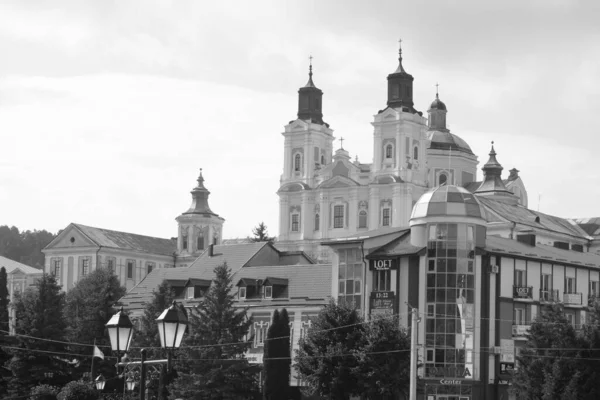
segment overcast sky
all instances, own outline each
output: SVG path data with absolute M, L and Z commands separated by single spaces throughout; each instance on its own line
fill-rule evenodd
M 363 162 L 372 162 L 372 116 L 386 106 L 386 76 L 396 69 L 398 38 L 403 39 L 404 68 L 414 76 L 415 108 L 425 112 L 435 96 L 435 82 L 439 82 L 440 98 L 447 104 L 449 129 L 468 142 L 484 166 L 493 140 L 506 177 L 510 168 L 518 168 L 528 190 L 531 208 L 565 217 L 600 216 L 600 174 L 595 147 L 600 143 L 600 1 L 485 1 L 472 1 L 199 1 L 47 1 L 0 0 L 0 224 L 16 225 L 19 229 L 44 229 L 55 232 L 72 222 L 160 237 L 177 236 L 175 218 L 189 207 L 199 168 L 203 168 L 212 210 L 225 218 L 224 238 L 245 237 L 262 220 L 273 234 L 278 234 L 278 185 L 283 166 L 283 126 L 297 117 L 297 90 L 307 82 L 308 56 L 313 54 L 314 83 L 324 91 L 323 112 L 336 137 L 344 136 L 344 148 Z

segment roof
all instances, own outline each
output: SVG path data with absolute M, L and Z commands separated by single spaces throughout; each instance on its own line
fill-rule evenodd
M 129 233 L 87 226 L 82 224 L 72 223 L 73 226 L 99 246 L 106 247 L 130 250 L 146 253 L 167 255 L 171 256 L 176 250 L 176 243 L 170 239 L 166 239 Z M 47 246 L 48 249 L 54 241 Z M 61 236 L 58 234 L 57 239 Z
M 432 130 L 428 132 L 428 139 L 431 141 L 429 149 L 446 150 L 451 150 L 460 151 L 472 155 L 473 153 L 469 145 L 463 139 L 456 135 L 446 131 Z
M 491 253 L 503 255 L 545 260 L 562 264 L 582 265 L 600 268 L 600 255 L 590 252 L 579 252 L 571 250 L 566 250 L 550 246 L 538 244 L 533 246 L 513 240 L 496 236 L 487 236 L 485 250 Z
M 369 253 L 365 258 L 370 259 L 379 257 L 384 256 L 398 256 L 411 255 L 419 253 L 424 247 L 420 247 L 412 245 L 410 239 L 410 231 L 405 231 L 404 235 L 379 248 L 374 251 Z
M 600 235 L 600 217 L 593 217 L 591 218 L 584 218 L 570 219 L 569 221 L 576 224 L 590 236 L 595 236 Z
M 14 271 L 19 270 L 25 274 L 29 275 L 30 274 L 41 274 L 44 272 L 41 270 L 27 265 L 2 256 L 0 256 L 0 268 L 4 267 L 8 275 L 9 274 Z
M 387 244 L 405 234 L 411 229 L 407 228 L 378 228 L 380 229 L 364 232 L 357 235 L 341 238 L 332 239 L 321 243 L 321 245 L 330 246 L 342 245 L 352 243 L 356 243 L 363 242 L 363 248 L 368 250 L 372 249 L 376 249 Z
M 588 234 L 579 226 L 564 218 L 550 215 L 529 209 L 521 205 L 513 205 L 492 199 L 477 196 L 478 200 L 487 209 L 493 212 L 487 212 L 488 217 L 488 221 L 498 220 L 497 216 L 504 220 L 535 228 L 551 231 L 581 238 L 587 238 Z
M 270 283 L 272 285 L 278 285 L 287 286 L 288 284 L 288 279 L 276 277 L 272 277 L 268 276 L 264 281 L 264 284 Z
M 477 197 L 463 187 L 451 185 L 441 185 L 423 194 L 419 199 L 413 208 L 411 219 L 438 216 L 459 216 L 479 218 L 485 218 L 485 212 Z

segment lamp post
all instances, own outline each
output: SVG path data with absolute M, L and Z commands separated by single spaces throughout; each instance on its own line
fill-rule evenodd
M 145 400 L 145 384 L 146 376 L 145 365 L 150 364 L 166 364 L 168 372 L 171 372 L 171 362 L 172 356 L 171 352 L 179 347 L 188 324 L 188 319 L 184 312 L 180 309 L 174 300 L 172 305 L 163 311 L 163 312 L 157 319 L 159 334 L 161 342 L 161 346 L 167 350 L 168 358 L 166 359 L 146 361 L 146 349 L 141 349 L 141 361 L 129 362 L 125 363 L 121 361 L 116 365 L 127 367 L 129 365 L 140 365 L 141 372 L 140 381 L 140 400 Z M 128 316 L 123 313 L 123 307 L 121 310 L 110 319 L 106 326 L 108 330 L 112 348 L 118 355 L 122 352 L 126 352 L 129 348 L 132 336 L 133 326 Z M 129 390 L 133 390 L 133 386 L 129 385 L 135 385 L 135 381 L 130 377 L 126 382 Z
M 97 389 L 97 390 L 101 391 L 103 390 L 105 386 L 106 380 L 102 374 L 101 374 L 96 378 L 95 383 L 95 385 Z

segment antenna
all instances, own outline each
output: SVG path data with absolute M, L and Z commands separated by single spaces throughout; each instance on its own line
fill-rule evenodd
M 540 192 L 538 195 L 538 207 L 537 211 L 539 212 L 540 210 L 540 206 L 542 194 Z
M 451 168 L 452 152 L 452 148 L 450 145 L 449 158 L 448 163 L 449 161 L 448 170 L 448 180 L 452 179 L 451 178 L 451 174 L 453 177 L 453 175 L 451 172 Z M 452 182 L 447 183 L 449 184 L 454 184 L 453 180 Z

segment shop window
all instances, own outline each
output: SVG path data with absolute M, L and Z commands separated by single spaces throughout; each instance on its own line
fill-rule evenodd
M 391 270 L 373 270 L 373 291 L 391 291 Z
M 338 285 L 338 302 L 343 303 L 350 304 L 358 309 L 362 309 L 362 295 L 363 273 L 363 263 L 361 249 L 343 249 L 338 252 L 339 262 Z

